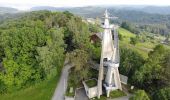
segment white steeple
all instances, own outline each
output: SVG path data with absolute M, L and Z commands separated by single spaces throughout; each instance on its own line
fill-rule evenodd
M 109 21 L 109 16 L 106 8 L 105 14 L 104 26 L 103 25 L 104 31 L 102 35 L 102 48 L 100 64 L 99 71 L 98 85 L 98 89 L 99 93 L 98 92 L 98 97 L 99 99 L 101 94 L 102 88 L 102 84 L 105 88 L 107 93 L 108 98 L 109 96 L 110 91 L 117 89 L 123 90 L 122 89 L 119 74 L 118 68 L 119 66 L 119 55 L 118 40 L 118 36 L 117 31 L 110 26 Z M 104 83 L 101 82 L 103 82 L 103 67 L 105 66 L 107 70 L 106 77 L 104 79 Z M 112 34 L 112 30 L 114 30 L 114 45 L 113 43 Z

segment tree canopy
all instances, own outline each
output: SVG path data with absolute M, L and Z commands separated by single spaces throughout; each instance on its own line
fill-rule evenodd
M 144 65 L 140 67 L 138 71 L 136 71 L 134 77 L 137 83 L 139 83 L 138 85 L 150 91 L 152 91 L 156 88 L 158 89 L 165 86 L 169 85 L 169 72 L 170 74 L 169 69 L 169 59 L 170 55 L 169 50 L 168 50 L 162 45 L 157 45 L 154 49 L 154 50 L 149 53 L 149 58 L 145 61 Z
M 60 12 L 38 11 L 34 11 L 23 14 L 19 17 L 15 19 L 9 20 L 4 21 L 0 26 L 0 63 L 2 63 L 2 66 L 0 66 L 0 92 L 2 93 L 20 89 L 25 87 L 50 78 L 60 73 L 64 61 L 65 53 L 70 52 L 74 50 L 82 55 L 78 56 L 80 58 L 88 53 L 87 52 L 89 45 L 89 40 L 90 30 L 87 24 L 83 22 L 81 18 L 73 15 L 67 11 L 62 13 Z M 76 50 L 80 48 L 86 48 L 86 51 Z
M 144 90 L 139 90 L 134 94 L 135 95 L 131 97 L 130 100 L 150 100 L 147 94 Z
M 155 100 L 168 100 L 170 97 L 170 87 L 165 87 L 167 88 L 158 89 L 160 90 L 156 91 L 156 93 L 154 93 L 153 98 Z

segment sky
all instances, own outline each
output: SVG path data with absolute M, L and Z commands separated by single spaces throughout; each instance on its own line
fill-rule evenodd
M 170 6 L 170 0 L 0 0 L 0 6 L 7 7 L 11 7 L 16 8 L 22 10 L 27 10 L 32 7 L 39 6 L 45 6 L 62 7 L 79 7 L 86 6 L 103 5 L 148 5 L 165 6 Z

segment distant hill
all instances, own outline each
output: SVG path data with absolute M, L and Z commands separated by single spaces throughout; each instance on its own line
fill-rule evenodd
M 15 13 L 19 11 L 18 9 L 7 7 L 0 7 L 0 14 L 11 13 Z
M 140 6 L 141 7 L 133 6 L 129 6 L 127 7 L 123 7 L 120 9 L 125 10 L 131 10 L 140 11 L 153 14 L 170 14 L 170 6 L 142 6 L 144 7 Z
M 58 11 L 63 11 L 67 10 L 73 13 L 78 14 L 84 15 L 89 13 L 89 11 L 94 13 L 98 13 L 100 10 L 100 13 L 102 9 L 102 11 L 106 8 L 118 10 L 139 11 L 152 14 L 170 14 L 170 6 L 143 6 L 145 5 L 132 6 L 128 5 L 130 6 L 123 6 L 119 5 L 121 6 L 96 6 L 80 7 L 65 7 L 67 8 L 59 7 L 60 8 L 56 7 L 46 6 L 42 6 L 34 7 L 29 10 L 33 11 L 38 10 L 43 10 Z
M 60 8 L 49 6 L 36 6 L 38 7 L 33 7 L 29 10 L 33 11 L 44 10 L 54 11 L 59 10 L 64 8 Z
M 170 10 L 169 13 L 168 13 L 168 9 L 164 14 L 158 14 L 160 10 L 160 13 L 162 8 L 163 9 L 165 10 L 165 8 L 161 7 L 160 8 L 155 6 L 153 6 L 157 8 L 153 9 L 152 6 L 109 6 L 105 7 L 99 6 L 100 7 L 94 6 L 90 6 L 86 7 L 80 7 L 68 8 L 64 8 L 46 7 L 36 7 L 36 10 L 44 10 L 61 11 L 66 11 L 64 10 L 70 11 L 70 12 L 83 17 L 90 17 L 94 18 L 98 17 L 100 18 L 102 17 L 104 12 L 106 8 L 108 9 L 111 16 L 115 16 L 120 18 L 118 20 L 124 21 L 126 20 L 137 23 L 146 24 L 165 23 L 169 23 L 170 21 L 169 19 L 170 17 Z M 152 10 L 147 10 L 147 12 L 143 9 L 152 9 L 153 12 L 151 13 L 148 12 Z M 32 10 L 35 10 L 35 8 L 32 8 Z M 168 7 L 166 8 L 169 9 L 170 7 Z M 169 14 L 169 15 L 168 15 L 165 14 L 167 14 Z M 157 9 L 157 13 L 156 11 Z M 163 13 L 163 11 L 162 12 Z
M 159 7 L 149 6 L 151 7 L 146 7 L 142 10 L 149 13 L 153 13 L 164 14 L 170 14 L 170 6 L 164 7 Z
M 170 6 L 163 7 L 155 6 L 144 6 L 140 5 L 142 6 L 96 6 L 78 7 L 59 7 L 43 6 L 33 7 L 29 10 L 32 11 L 44 10 L 55 11 L 68 11 L 74 14 L 84 17 L 89 17 L 96 18 L 96 17 L 100 18 L 102 17 L 104 12 L 106 8 L 108 9 L 111 15 L 109 16 L 115 16 L 119 18 L 117 21 L 119 23 L 126 20 L 134 23 L 141 24 L 162 24 L 162 23 L 170 25 L 169 24 L 170 22 Z M 12 13 L 19 12 L 19 10 L 12 8 L 4 7 L 0 7 L 0 13 L 8 13 Z M 10 16 L 12 15 L 5 14 L 7 15 L 5 16 L 1 16 L 1 14 L 0 14 L 0 18 L 3 19 L 7 18 L 6 16 Z M 168 28 L 170 27 L 168 25 Z
M 96 18 L 96 17 L 101 18 L 103 17 L 103 14 L 106 8 L 108 9 L 110 16 L 115 16 L 119 18 L 117 19 L 111 20 L 109 21 L 119 24 L 117 25 L 121 25 L 121 23 L 127 21 L 131 23 L 133 27 L 133 30 L 137 33 L 139 33 L 139 29 L 142 32 L 146 31 L 149 32 L 157 34 L 170 34 L 170 9 L 169 11 L 170 7 L 165 7 L 147 6 L 124 6 L 105 6 L 107 7 L 102 6 L 94 7 L 90 6 L 88 7 L 83 7 L 65 8 L 46 7 L 38 7 L 38 10 L 42 10 L 61 11 L 65 11 L 65 10 L 69 11 L 74 14 L 87 18 L 87 17 Z
M 62 7 L 58 7 L 44 6 L 39 6 L 37 7 L 33 7 L 29 10 L 32 11 L 42 10 L 57 11 L 68 11 L 77 15 L 79 15 L 83 17 L 89 17 L 90 15 L 90 18 L 92 13 L 94 14 L 92 15 L 97 15 L 102 14 L 105 9 L 106 8 L 100 7 L 94 7 L 90 6 L 84 7 L 64 7 L 66 8 Z M 95 17 L 97 16 L 93 16 L 91 17 Z

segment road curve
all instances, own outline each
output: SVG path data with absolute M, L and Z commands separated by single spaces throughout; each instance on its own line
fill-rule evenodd
M 64 100 L 64 95 L 66 90 L 68 77 L 69 71 L 69 70 L 72 66 L 69 64 L 65 64 L 63 68 L 61 76 L 57 86 L 55 90 L 54 94 L 52 98 L 52 100 Z

